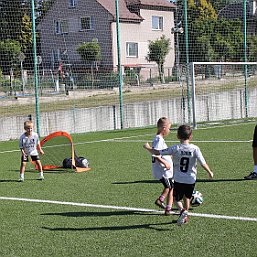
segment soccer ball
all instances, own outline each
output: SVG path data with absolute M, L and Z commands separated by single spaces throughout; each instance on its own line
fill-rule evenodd
M 202 194 L 198 191 L 194 190 L 192 196 L 191 201 L 191 205 L 194 206 L 198 206 L 202 204 L 203 202 L 203 198 Z
M 82 157 L 75 157 L 75 166 L 77 167 L 88 168 L 89 166 L 89 162 L 86 158 Z
M 82 161 L 82 165 L 87 168 L 89 167 L 89 161 L 85 158 L 83 158 Z

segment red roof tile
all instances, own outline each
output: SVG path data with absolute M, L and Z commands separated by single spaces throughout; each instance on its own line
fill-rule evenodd
M 175 8 L 175 6 L 172 2 L 171 4 L 168 0 L 126 0 L 127 4 L 130 5 L 139 5 L 150 6 L 167 7 Z
M 143 19 L 134 13 L 131 13 L 128 9 L 125 0 L 119 0 L 119 15 L 120 19 L 124 19 L 135 20 L 141 21 Z M 95 0 L 100 4 L 112 15 L 113 15 L 114 19 L 116 19 L 116 11 L 115 0 Z
M 166 0 L 119 0 L 119 15 L 120 19 L 130 20 L 141 21 L 142 17 L 134 13 L 130 12 L 127 6 L 139 5 L 142 6 L 163 7 L 167 8 L 167 7 L 171 8 L 175 8 L 175 5 L 171 3 Z M 100 4 L 116 19 L 116 11 L 115 0 L 95 0 Z

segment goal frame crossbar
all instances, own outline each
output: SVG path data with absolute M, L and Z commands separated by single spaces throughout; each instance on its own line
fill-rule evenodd
M 248 117 L 248 94 L 247 77 L 248 75 L 247 70 L 247 66 L 250 65 L 257 65 L 257 62 L 190 62 L 189 65 L 191 73 L 192 93 L 192 116 L 193 128 L 195 129 L 197 128 L 196 113 L 196 93 L 195 86 L 196 88 L 195 75 L 195 65 L 243 65 L 244 67 L 245 86 L 244 84 L 245 91 L 245 109 L 246 117 Z

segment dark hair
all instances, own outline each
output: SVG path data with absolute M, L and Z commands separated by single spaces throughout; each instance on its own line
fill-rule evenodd
M 189 139 L 192 134 L 192 130 L 190 126 L 188 125 L 182 125 L 180 126 L 179 127 L 177 133 L 179 139 L 181 139 L 185 140 Z

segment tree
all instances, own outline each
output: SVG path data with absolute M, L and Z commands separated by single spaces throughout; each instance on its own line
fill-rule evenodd
M 21 47 L 19 43 L 19 42 L 13 40 L 7 39 L 8 40 L 0 41 L 0 69 L 2 69 L 3 73 L 6 73 L 6 75 L 9 71 L 10 77 L 10 95 L 12 95 L 13 89 L 12 79 L 13 75 L 13 70 L 19 63 L 19 57 L 21 54 Z
M 101 49 L 99 44 L 96 39 L 94 39 L 90 42 L 85 42 L 79 45 L 77 49 L 77 51 L 80 55 L 83 61 L 84 61 L 87 63 L 89 62 L 90 64 L 94 62 L 100 61 L 101 59 Z
M 30 17 L 26 14 L 24 14 L 22 18 L 21 28 L 21 32 L 20 39 L 22 50 L 25 54 L 26 53 L 28 48 L 32 45 L 32 23 Z
M 257 60 L 257 36 L 249 36 L 247 40 L 247 44 L 248 56 L 248 61 L 256 62 Z
M 21 51 L 21 47 L 19 43 L 19 42 L 13 40 L 7 39 L 8 40 L 0 41 L 0 67 L 2 70 L 4 74 L 5 74 L 9 73 L 11 69 L 12 69 L 19 64 L 19 56 L 22 52 Z
M 165 83 L 164 74 L 164 67 L 165 59 L 170 50 L 170 39 L 165 37 L 165 35 L 163 35 L 159 38 L 161 39 L 157 39 L 154 41 L 149 41 L 148 49 L 149 51 L 146 58 L 148 60 L 146 61 L 152 62 L 152 61 L 157 63 L 158 67 L 159 74 L 159 78 L 161 83 Z
M 242 0 L 209 0 L 211 4 L 212 4 L 216 11 L 217 12 L 224 8 L 226 6 L 233 3 L 237 3 L 241 2 L 242 4 Z
M 79 45 L 77 49 L 76 49 L 79 54 L 80 54 L 81 58 L 85 63 L 89 63 L 91 66 L 92 83 L 93 85 L 94 77 L 94 63 L 96 68 L 97 68 L 98 63 L 101 59 L 101 48 L 97 40 L 93 38 L 91 42 L 85 42 Z
M 20 0 L 14 0 L 10 1 L 6 0 L 4 2 L 4 0 L 0 2 L 0 40 L 10 39 L 14 40 L 19 41 L 20 37 L 21 29 L 22 15 L 23 17 L 22 9 L 23 11 L 22 5 Z
M 30 55 L 26 53 L 32 50 L 32 24 L 30 16 L 31 16 L 31 1 L 25 0 L 14 0 L 10 1 L 4 0 L 0 0 L 0 40 L 2 41 L 10 39 L 20 43 L 21 49 L 26 56 Z
M 242 60 L 243 46 L 243 34 L 241 30 L 242 25 L 240 20 L 235 20 L 217 19 L 217 15 L 215 10 L 210 3 L 214 1 L 198 0 L 199 1 L 188 0 L 188 35 L 189 57 L 189 62 L 202 61 L 235 61 Z M 186 62 L 186 44 L 184 35 L 179 35 L 180 40 L 181 58 L 180 57 L 181 62 Z

